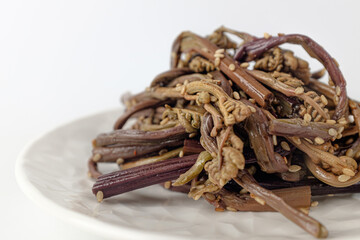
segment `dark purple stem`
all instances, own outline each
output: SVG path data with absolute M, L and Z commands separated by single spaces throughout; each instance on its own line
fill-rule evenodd
M 347 103 L 346 82 L 340 70 L 335 61 L 326 50 L 313 40 L 306 36 L 298 34 L 290 34 L 277 37 L 272 37 L 267 39 L 263 38 L 256 39 L 250 42 L 245 43 L 240 47 L 235 55 L 235 59 L 238 61 L 244 60 L 249 61 L 253 60 L 257 58 L 270 49 L 284 43 L 289 43 L 302 45 L 303 48 L 308 52 L 311 57 L 315 58 L 321 62 L 324 66 L 328 72 L 335 85 L 340 87 L 341 92 L 339 98 L 339 102 L 336 107 L 335 112 L 333 118 L 338 119 L 344 116 L 347 110 Z
M 177 140 L 184 139 L 187 135 L 185 129 L 181 126 L 171 128 L 157 131 L 146 131 L 130 129 L 122 129 L 116 130 L 111 132 L 98 135 L 94 142 L 94 147 L 99 147 L 109 145 L 114 145 L 119 146 L 123 145 L 127 146 L 132 145 L 156 145 L 162 142 L 172 140 Z
M 186 172 L 195 162 L 199 154 L 178 158 L 170 159 L 159 162 L 154 163 L 114 172 L 100 176 L 94 185 L 92 190 L 95 195 L 100 191 L 103 193 L 103 197 L 106 198 L 123 193 L 171 180 L 178 178 L 181 174 Z

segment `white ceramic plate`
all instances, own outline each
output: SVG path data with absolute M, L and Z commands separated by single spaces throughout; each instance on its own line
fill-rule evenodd
M 108 199 L 99 204 L 91 192 L 93 181 L 87 177 L 87 161 L 91 151 L 91 140 L 99 133 L 110 130 L 119 114 L 118 110 L 100 113 L 74 121 L 59 127 L 41 136 L 26 147 L 17 160 L 16 175 L 19 184 L 27 196 L 42 207 L 65 220 L 75 224 L 106 238 L 121 239 L 242 239 L 311 239 L 309 235 L 278 213 L 224 212 L 215 212 L 213 208 L 203 200 L 195 201 L 180 193 L 169 192 L 158 185 L 138 190 Z M 360 239 L 360 195 L 355 195 L 338 196 L 319 199 L 319 206 L 311 209 L 310 215 L 321 221 L 330 230 L 330 239 Z

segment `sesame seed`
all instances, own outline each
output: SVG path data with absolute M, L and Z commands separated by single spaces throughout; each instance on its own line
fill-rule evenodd
M 238 212 L 237 211 L 235 208 L 230 207 L 226 207 L 226 210 L 234 212 Z
M 336 91 L 336 95 L 339 96 L 340 96 L 341 92 L 341 90 L 339 86 L 336 86 L 335 91 Z
M 239 89 L 239 93 L 241 97 L 242 98 L 243 98 L 247 99 L 247 95 L 244 93 L 246 92 L 244 92 L 240 90 Z
M 335 105 L 337 105 L 339 101 L 339 97 L 337 96 L 335 96 L 334 101 Z
M 313 141 L 312 140 L 308 138 L 304 138 L 305 140 L 311 144 L 313 144 Z
M 360 158 L 360 151 L 358 151 L 357 153 L 356 151 L 355 158 L 358 159 Z
M 256 112 L 256 109 L 254 107 L 250 106 L 248 106 L 251 112 L 254 113 Z
M 304 121 L 306 122 L 310 122 L 312 118 L 310 114 L 308 113 L 307 112 L 304 116 Z
M 203 184 L 199 184 L 201 185 L 197 185 L 196 188 L 198 189 L 202 189 L 206 186 Z
M 330 119 L 325 121 L 327 122 L 325 123 L 329 124 L 333 124 L 331 125 L 336 124 L 336 121 L 331 119 Z
M 348 168 L 343 168 L 342 172 L 346 175 L 351 177 L 355 176 L 355 172 L 352 170 Z
M 267 39 L 271 38 L 271 35 L 269 33 L 265 32 L 264 34 L 264 38 Z
M 104 195 L 102 191 L 98 191 L 96 195 L 96 197 L 98 201 L 98 202 L 102 202 L 103 200 Z
M 347 145 L 351 144 L 352 142 L 353 144 L 354 139 L 353 138 L 349 138 L 345 143 Z
M 247 169 L 250 174 L 253 175 L 256 173 L 256 167 L 252 165 L 253 166 L 251 166 Z
M 233 83 L 230 79 L 229 82 L 230 86 L 233 86 Z
M 179 154 L 179 157 L 183 157 L 184 155 L 184 153 L 182 149 Z
M 122 158 L 118 158 L 116 161 L 117 164 L 120 165 L 123 163 L 124 163 L 124 159 Z
M 214 52 L 217 54 L 221 54 L 225 52 L 225 49 L 218 49 Z
M 343 118 L 341 118 L 338 122 L 339 124 L 346 125 L 347 123 L 347 121 Z
M 244 62 L 240 64 L 240 67 L 245 68 L 249 67 L 249 63 L 248 62 Z
M 167 189 L 169 189 L 171 186 L 171 181 L 168 181 L 164 183 L 164 187 Z
M 184 95 L 186 91 L 186 87 L 187 86 L 183 85 L 180 92 L 181 95 Z
M 291 150 L 290 147 L 287 142 L 283 141 L 280 143 L 280 144 L 283 149 L 287 151 L 290 151 Z
M 289 172 L 294 172 L 292 173 L 297 172 L 301 170 L 301 166 L 297 165 L 291 165 L 288 169 Z
M 229 66 L 229 70 L 232 71 L 234 71 L 236 68 L 234 64 L 230 64 Z
M 255 199 L 254 197 L 255 201 L 262 205 L 265 205 L 266 201 L 265 203 L 265 200 L 259 197 L 255 197 Z
M 334 86 L 334 84 L 330 76 L 328 80 L 328 85 L 330 86 Z
M 348 181 L 351 177 L 347 175 L 341 174 L 343 175 L 338 176 L 338 178 L 337 178 L 339 182 L 344 182 Z
M 329 135 L 334 137 L 337 136 L 338 133 L 337 132 L 334 128 L 330 128 L 328 131 L 328 133 Z
M 274 147 L 275 146 L 278 144 L 277 141 L 277 136 L 276 135 L 272 135 L 273 143 Z
M 336 137 L 336 139 L 341 139 L 342 138 L 342 134 L 340 132 Z
M 196 136 L 198 134 L 194 133 L 190 133 L 189 136 L 189 138 L 192 138 Z
M 321 95 L 321 100 L 324 105 L 327 105 L 328 103 L 328 102 L 327 98 L 323 95 Z
M 102 157 L 101 154 L 98 153 L 93 156 L 93 160 L 94 162 L 98 162 L 101 158 Z
M 245 194 L 249 192 L 247 190 L 243 188 L 239 193 L 241 194 Z
M 339 122 L 346 120 L 345 119 L 345 117 L 341 117 L 338 121 Z
M 292 139 L 294 142 L 295 143 L 298 145 L 302 144 L 301 143 L 301 141 L 299 137 L 292 137 Z
M 220 65 L 220 58 L 216 57 L 218 58 L 215 58 L 214 63 L 216 68 L 217 67 Z
M 201 196 L 201 194 L 197 195 L 192 199 L 196 200 L 199 200 Z
M 187 78 L 184 82 L 184 86 L 185 85 L 189 84 L 189 80 Z
M 214 56 L 216 58 L 224 58 L 225 57 L 224 54 L 219 53 L 215 53 Z
M 255 99 L 251 98 L 250 97 L 249 101 L 254 104 L 256 103 Z
M 304 93 L 304 88 L 302 87 L 297 87 L 295 90 L 295 94 L 300 94 Z
M 210 200 L 210 201 L 214 201 L 216 198 L 214 194 L 209 193 L 205 193 L 206 198 Z
M 210 99 L 212 102 L 216 102 L 217 100 L 218 99 L 214 96 L 211 96 Z
M 332 197 L 336 195 L 333 194 L 327 194 L 327 196 Z
M 214 209 L 216 210 L 214 211 L 219 212 L 224 212 L 224 208 L 219 207 Z
M 238 100 L 240 99 L 240 94 L 238 92 L 234 91 L 233 93 L 233 97 Z
M 315 207 L 318 206 L 319 202 L 318 201 L 314 201 L 311 203 L 311 207 Z
M 324 143 L 325 142 L 324 139 L 323 139 L 320 137 L 316 137 L 314 140 L 316 141 L 314 142 L 320 145 Z
M 344 126 L 341 126 L 338 131 L 340 133 L 342 133 L 344 130 Z
M 309 209 L 307 208 L 299 208 L 300 212 L 301 211 L 305 214 L 309 214 Z
M 351 157 L 355 156 L 354 155 L 354 150 L 350 148 L 350 150 L 349 148 L 346 152 L 346 156 Z

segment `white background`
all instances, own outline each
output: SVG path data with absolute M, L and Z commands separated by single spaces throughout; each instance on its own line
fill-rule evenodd
M 166 1 L 0 1 L 0 142 L 2 169 L 0 176 L 1 195 L 0 200 L 0 217 L 1 235 L 3 239 L 99 239 L 83 230 L 67 224 L 39 208 L 22 194 L 15 181 L 14 168 L 16 157 L 25 144 L 38 135 L 58 125 L 78 117 L 118 106 L 120 94 L 127 91 L 136 92 L 142 90 L 156 74 L 167 69 L 169 65 L 170 48 L 173 40 L 182 30 L 189 30 L 204 35 L 221 25 L 248 32 L 260 36 L 265 32 L 272 34 L 283 33 L 298 33 L 307 34 L 324 46 L 339 62 L 344 75 L 348 82 L 348 92 L 350 96 L 359 99 L 360 40 L 360 1 L 258 1 Z M 313 70 L 319 69 L 320 65 L 315 62 Z

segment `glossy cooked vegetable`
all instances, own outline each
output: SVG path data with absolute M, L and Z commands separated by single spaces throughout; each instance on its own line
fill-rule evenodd
M 360 108 L 358 102 L 347 97 L 346 83 L 337 63 L 321 46 L 309 37 L 297 34 L 273 36 L 265 34 L 264 39 L 222 27 L 205 38 L 190 32 L 182 32 L 174 42 L 171 54 L 171 69 L 158 75 L 142 93 L 122 98 L 128 110 L 114 124 L 114 131 L 98 135 L 93 142 L 93 152 L 88 164 L 90 176 L 97 180 L 92 190 L 99 201 L 112 196 L 162 182 L 167 189 L 186 193 L 195 200 L 203 198 L 215 207 L 216 211 L 277 211 L 314 236 L 320 238 L 327 237 L 328 231 L 322 224 L 308 215 L 311 196 L 344 193 L 360 193 L 360 175 L 358 163 L 360 156 Z M 301 44 L 306 51 L 324 65 L 324 70 L 311 73 L 308 62 L 297 57 L 293 52 L 279 47 L 283 43 Z M 120 170 L 103 175 L 98 170 L 96 165 L 102 162 L 119 164 Z M 239 46 L 226 35 L 231 34 L 243 40 Z M 329 75 L 329 85 L 319 81 L 326 71 Z M 122 129 L 130 118 L 135 120 L 130 129 Z

